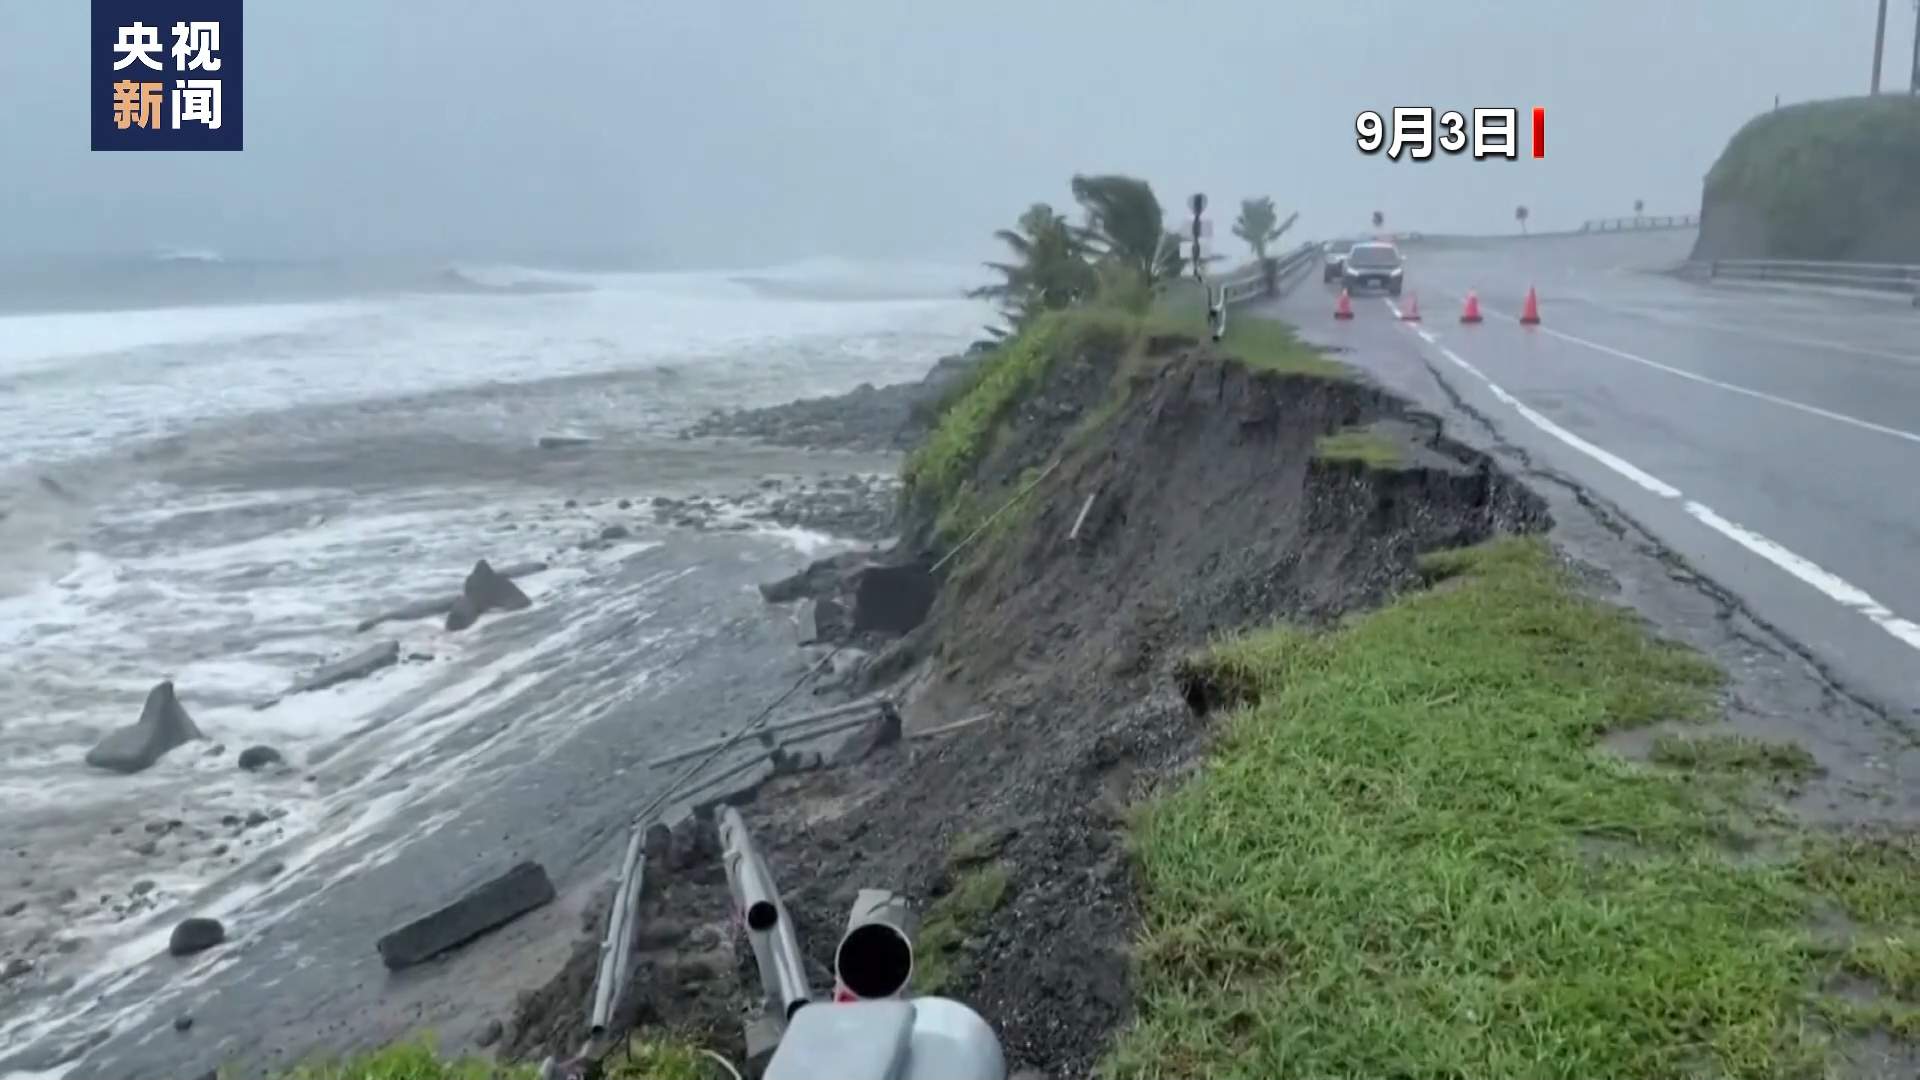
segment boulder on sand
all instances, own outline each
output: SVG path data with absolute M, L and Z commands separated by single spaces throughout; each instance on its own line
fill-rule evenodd
M 356 632 L 363 632 L 379 624 L 390 621 L 408 621 L 446 614 L 456 606 L 460 597 L 442 597 L 415 601 L 361 621 L 356 627 Z M 510 579 L 526 576 L 548 570 L 548 564 L 538 560 L 514 563 L 495 571 L 500 577 Z
M 185 956 L 200 952 L 219 944 L 225 940 L 225 930 L 223 924 L 212 918 L 194 917 L 184 920 L 175 927 L 170 936 L 168 950 L 173 956 Z
M 465 580 L 461 597 L 455 601 L 448 614 L 446 628 L 451 631 L 462 630 L 472 625 L 480 615 L 491 610 L 519 611 L 531 607 L 531 601 L 509 578 L 498 573 L 483 559 L 478 562 Z
M 377 948 L 388 970 L 401 970 L 421 963 L 477 937 L 525 913 L 554 900 L 555 889 L 543 868 L 534 861 L 519 863 L 504 874 L 479 885 L 453 903 L 400 927 L 378 940 Z
M 150 767 L 164 754 L 183 743 L 204 737 L 177 699 L 172 681 L 162 681 L 150 691 L 138 720 L 134 724 L 109 733 L 85 757 L 87 765 L 124 773 L 135 773 Z
M 244 771 L 254 771 L 280 763 L 283 759 L 282 755 L 272 747 L 261 745 L 256 745 L 243 750 L 238 757 L 238 766 Z

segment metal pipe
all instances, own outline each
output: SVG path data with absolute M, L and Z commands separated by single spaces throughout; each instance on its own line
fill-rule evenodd
M 891 702 L 883 695 L 825 709 L 761 726 L 758 730 L 759 734 L 787 731 L 816 722 L 827 720 L 872 708 L 879 708 Z M 739 734 L 719 738 L 649 761 L 649 768 L 661 768 L 687 760 L 738 740 Z
M 914 941 L 920 922 L 905 898 L 887 889 L 860 889 L 850 912 L 847 927 L 835 951 L 834 966 L 837 988 L 856 999 L 873 1000 L 900 996 L 909 986 L 914 968 Z
M 739 812 L 730 807 L 722 811 L 718 826 L 724 854 L 724 865 L 737 912 L 743 917 L 762 982 L 767 1010 L 787 1020 L 814 998 L 805 978 L 804 962 L 796 935 L 769 869 L 755 847 Z
M 1094 503 L 1097 493 L 1088 495 L 1088 496 L 1070 531 L 1069 542 L 1077 541 L 1081 529 Z
M 625 984 L 638 895 L 644 880 L 645 860 L 642 829 L 632 831 L 616 882 L 616 891 L 606 933 L 602 942 L 600 962 L 596 977 L 590 1023 L 590 1036 L 597 1040 L 605 1035 Z

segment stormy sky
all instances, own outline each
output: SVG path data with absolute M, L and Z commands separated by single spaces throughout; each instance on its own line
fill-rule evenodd
M 123 252 L 185 247 L 270 256 L 387 254 L 513 257 L 597 253 L 668 265 L 744 265 L 809 256 L 977 258 L 991 250 L 988 234 L 1037 199 L 1068 205 L 1067 178 L 1076 171 L 1133 173 L 1149 179 L 1170 206 L 1201 189 L 1227 210 L 1244 195 L 1267 194 L 1303 215 L 1297 237 L 1356 230 L 1378 208 L 1392 227 L 1436 231 L 1511 231 L 1516 204 L 1529 205 L 1534 229 L 1570 227 L 1591 216 L 1697 209 L 1700 180 L 1731 131 L 1774 103 L 1864 93 L 1869 83 L 1875 0 L 1476 0 L 1353 4 L 1234 0 L 1188 5 L 1108 0 L 974 0 L 952 4 L 870 0 L 662 3 L 651 0 L 251 0 L 247 5 L 245 150 L 238 154 L 90 153 L 86 57 L 89 5 L 81 0 L 0 0 L 0 244 L 17 254 Z M 1352 143 L 1356 111 L 1417 105 L 1546 107 L 1549 152 L 1542 162 L 1364 158 Z M 1913 0 L 1892 0 L 1883 87 L 1906 90 L 1913 39 Z

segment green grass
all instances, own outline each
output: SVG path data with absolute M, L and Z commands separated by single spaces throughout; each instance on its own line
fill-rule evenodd
M 966 490 L 974 468 L 992 444 L 992 439 L 1004 415 L 1042 383 L 1054 366 L 1101 339 L 1122 347 L 1137 333 L 1137 320 L 1108 311 L 1083 310 L 1048 314 L 983 360 L 976 373 L 941 411 L 939 420 L 924 442 L 910 454 L 903 468 L 904 489 L 909 500 L 928 500 L 940 516 L 939 532 L 948 540 L 957 540 L 991 512 L 977 491 Z
M 1920 99 L 1897 94 L 1801 103 L 1759 115 L 1735 134 L 1705 179 L 1706 205 L 1722 205 L 1757 215 L 1767 231 L 1766 252 L 1775 258 L 1846 259 L 1887 229 L 1895 208 L 1914 206 L 1920 198 Z
M 1712 734 L 1708 735 L 1663 735 L 1655 739 L 1650 752 L 1650 759 L 1662 765 L 1702 772 L 1723 773 L 1764 773 L 1791 779 L 1800 779 L 1817 774 L 1819 767 L 1809 752 L 1796 744 L 1753 739 L 1739 735 Z
M 1631 614 L 1579 596 L 1539 541 L 1505 540 L 1428 560 L 1429 574 L 1453 580 L 1322 635 L 1275 627 L 1220 644 L 1200 661 L 1251 701 L 1225 718 L 1210 765 L 1175 792 L 1141 808 L 1133 838 L 1144 887 L 1144 929 L 1137 956 L 1138 1017 L 1103 1064 L 1110 1078 L 1258 1077 L 1541 1078 L 1819 1078 L 1838 1059 L 1837 1028 L 1900 1027 L 1914 1018 L 1896 1004 L 1836 1000 L 1823 989 L 1846 962 L 1890 979 L 1911 975 L 1906 946 L 1840 954 L 1810 934 L 1816 887 L 1856 914 L 1912 920 L 1918 900 L 1894 889 L 1912 849 L 1839 846 L 1812 836 L 1793 840 L 1778 859 L 1736 856 L 1727 839 L 1750 824 L 1723 789 L 1674 770 L 1631 763 L 1595 745 L 1606 731 L 1712 717 L 1719 674 L 1696 654 L 1650 639 Z
M 1317 438 L 1315 453 L 1322 460 L 1337 462 L 1355 462 L 1371 468 L 1388 469 L 1404 464 L 1404 458 L 1398 445 L 1377 433 L 1363 430 L 1348 430 Z
M 431 1039 L 422 1038 L 368 1053 L 334 1060 L 321 1060 L 297 1067 L 276 1080 L 536 1080 L 537 1066 L 500 1064 L 476 1057 L 451 1058 L 439 1056 Z M 723 1074 L 691 1045 L 674 1039 L 633 1038 L 625 1050 L 605 1062 L 604 1080 L 710 1080 Z
M 965 870 L 958 874 L 951 891 L 930 905 L 923 919 L 915 947 L 915 968 L 912 981 L 914 991 L 923 994 L 939 994 L 951 984 L 953 955 L 966 939 L 983 926 L 1005 899 L 1009 876 L 1004 866 L 996 862 Z M 956 849 L 955 862 L 963 862 L 965 853 Z
M 365 1054 L 333 1060 L 317 1060 L 298 1067 L 283 1076 L 282 1080 L 534 1080 L 538 1070 L 531 1066 L 505 1066 L 475 1057 L 443 1058 L 437 1053 L 432 1040 L 423 1038 Z

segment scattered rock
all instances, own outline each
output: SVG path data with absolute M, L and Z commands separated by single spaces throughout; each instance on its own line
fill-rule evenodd
M 145 895 L 153 891 L 156 886 L 155 881 L 143 879 L 134 883 L 130 891 L 132 895 L 137 897 Z
M 504 1025 L 498 1018 L 490 1020 L 482 1029 L 476 1039 L 477 1045 L 483 1048 L 489 1047 L 496 1043 L 504 1034 Z
M 938 592 L 938 580 L 925 568 L 915 563 L 890 566 L 871 566 L 860 571 L 855 578 L 855 591 L 851 618 L 854 632 L 873 631 L 896 635 L 904 634 L 916 628 L 926 619 Z
M 631 501 L 623 498 L 616 503 L 618 509 L 623 510 L 631 509 L 632 505 Z
M 170 750 L 186 742 L 204 737 L 177 699 L 172 681 L 162 681 L 149 692 L 140 717 L 134 724 L 110 733 L 86 755 L 86 763 L 92 766 L 127 774 L 139 772 L 151 766 Z
M 18 915 L 26 909 L 28 903 L 24 900 L 17 900 L 7 905 L 4 910 L 0 910 L 0 914 L 6 917 L 10 917 Z
M 80 939 L 76 938 L 63 938 L 56 943 L 56 951 L 62 954 L 69 954 L 79 951 L 85 943 Z
M 399 642 L 387 641 L 369 647 L 333 663 L 323 666 L 311 676 L 295 684 L 283 696 L 315 691 L 328 688 L 343 682 L 365 677 L 398 661 Z M 278 698 L 259 703 L 255 708 L 266 708 L 278 702 Z
M 78 894 L 77 889 L 70 887 L 64 887 L 55 895 L 55 902 L 61 904 L 66 904 L 74 902 L 78 899 Z
M 156 840 L 148 839 L 134 845 L 132 850 L 136 853 L 145 856 L 152 856 L 157 854 L 158 846 Z
M 238 758 L 238 767 L 246 771 L 254 771 L 283 762 L 283 757 L 276 749 L 263 745 L 256 745 L 243 750 Z
M 413 652 L 406 655 L 405 659 L 410 662 L 428 662 L 433 661 L 436 657 L 435 653 L 425 652 Z
M 801 625 L 803 644 L 839 641 L 847 635 L 852 625 L 845 604 L 836 597 L 822 596 L 809 602 L 806 609 L 802 614 Z
M 537 442 L 539 449 L 550 450 L 576 448 L 591 445 L 595 440 L 589 437 L 572 435 L 549 435 L 540 437 Z
M 448 615 L 446 628 L 451 631 L 462 630 L 472 625 L 480 615 L 492 610 L 518 611 L 531 607 L 531 601 L 511 580 L 495 572 L 485 560 L 479 560 L 465 581 L 462 597 L 456 601 Z
M 244 820 L 244 827 L 251 828 L 265 824 L 271 819 L 263 810 L 255 809 L 248 812 Z
M 898 712 L 890 704 L 883 706 L 881 715 L 867 724 L 856 729 L 837 746 L 827 760 L 834 766 L 842 766 L 858 762 L 877 751 L 898 742 L 901 736 L 902 722 Z
M 225 941 L 225 928 L 219 921 L 211 918 L 193 917 L 182 921 L 173 930 L 170 936 L 168 950 L 173 956 L 188 956 L 211 948 Z
M 599 537 L 602 541 L 613 541 L 627 538 L 630 534 L 629 528 L 622 525 L 611 525 L 601 530 Z
M 458 946 L 555 899 L 555 888 L 540 864 L 529 861 L 518 864 L 500 876 L 475 887 L 457 901 L 397 929 L 378 940 L 377 949 L 389 971 L 411 967 Z
M 442 597 L 433 599 L 417 601 L 362 621 L 356 628 L 356 632 L 363 632 L 382 623 L 390 621 L 409 621 L 447 614 L 456 604 L 459 597 Z M 499 576 L 510 579 L 528 576 L 547 570 L 549 565 L 544 561 L 532 560 L 511 564 L 496 571 Z
M 180 1016 L 175 1019 L 173 1023 L 173 1027 L 176 1032 L 186 1032 L 192 1028 L 194 1021 L 191 1016 Z
M 31 973 L 35 967 L 32 961 L 22 957 L 16 957 L 7 961 L 5 967 L 0 970 L 0 982 L 12 981 Z

